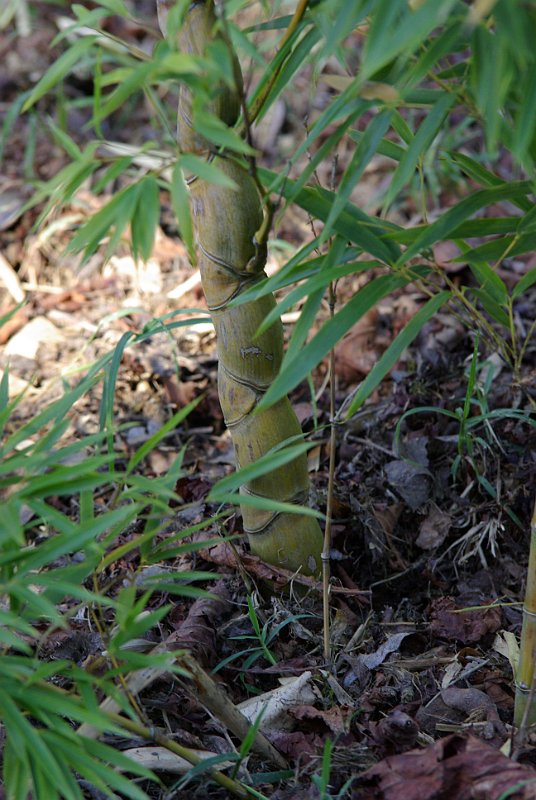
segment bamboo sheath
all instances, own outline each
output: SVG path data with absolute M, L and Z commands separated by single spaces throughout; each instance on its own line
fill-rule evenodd
M 235 190 L 196 178 L 190 182 L 191 207 L 202 283 L 217 335 L 219 366 L 219 396 L 225 421 L 233 440 L 238 468 L 250 464 L 287 439 L 302 435 L 300 426 L 287 397 L 264 411 L 257 411 L 258 403 L 278 373 L 283 355 L 283 332 L 280 320 L 261 335 L 255 336 L 257 328 L 276 303 L 272 295 L 237 307 L 229 303 L 264 274 L 267 246 L 258 244 L 255 235 L 263 223 L 262 203 L 254 180 L 243 166 L 222 154 L 211 153 L 211 146 L 195 130 L 192 124 L 192 96 L 189 88 L 181 84 L 178 111 L 178 139 L 181 150 L 207 157 L 239 187 Z M 252 551 L 268 562 L 307 574 L 319 574 L 322 536 L 317 520 L 306 515 L 268 511 L 243 505 L 242 509 L 243 523 Z M 309 482 L 306 456 L 302 455 L 293 461 L 251 481 L 242 487 L 242 493 L 303 505 L 308 502 Z M 203 56 L 209 43 L 218 37 L 213 0 L 202 0 L 190 6 L 179 35 L 179 50 Z M 207 109 L 230 126 L 237 121 L 240 111 L 239 93 L 222 84 L 216 89 Z M 166 7 L 173 5 L 169 0 L 157 0 L 161 28 L 165 32 Z M 235 73 L 242 79 L 237 63 Z

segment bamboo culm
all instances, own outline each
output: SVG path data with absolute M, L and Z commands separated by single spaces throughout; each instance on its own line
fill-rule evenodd
M 285 398 L 267 409 L 258 410 L 257 405 L 279 372 L 283 354 L 283 331 L 280 320 L 262 334 L 256 335 L 257 329 L 276 303 L 272 295 L 238 306 L 230 303 L 263 275 L 267 253 L 265 244 L 259 244 L 255 236 L 264 222 L 262 201 L 256 184 L 247 167 L 223 153 L 216 154 L 208 142 L 195 131 L 191 90 L 183 84 L 180 88 L 178 111 L 178 141 L 182 152 L 190 152 L 208 158 L 237 185 L 237 190 L 195 178 L 190 184 L 191 208 L 203 288 L 216 331 L 218 346 L 218 388 L 223 415 L 233 441 L 238 468 L 253 463 L 282 442 L 301 435 L 301 429 L 289 400 Z M 272 564 L 314 575 L 319 574 L 322 536 L 318 522 L 308 515 L 269 511 L 242 505 L 243 524 L 252 552 Z M 243 494 L 303 505 L 308 503 L 309 481 L 306 455 L 302 455 L 293 461 L 247 483 L 241 490 Z M 203 56 L 209 43 L 222 34 L 216 33 L 216 18 L 213 1 L 206 0 L 191 4 L 179 34 L 179 50 Z M 232 89 L 222 84 L 214 94 L 207 109 L 229 125 L 235 125 L 240 113 L 240 86 Z M 165 34 L 166 0 L 157 0 L 161 27 Z M 242 75 L 233 53 L 238 81 Z

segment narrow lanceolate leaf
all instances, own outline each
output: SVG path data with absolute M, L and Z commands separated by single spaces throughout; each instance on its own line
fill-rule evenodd
M 488 149 L 494 154 L 498 143 L 503 119 L 501 107 L 505 98 L 513 72 L 508 53 L 505 46 L 504 36 L 500 35 L 497 31 L 491 32 L 484 25 L 479 25 L 473 33 L 471 68 L 472 72 L 471 81 L 473 91 L 477 105 L 485 120 L 484 130 Z
M 64 78 L 75 66 L 79 65 L 85 54 L 93 45 L 98 36 L 88 36 L 80 39 L 56 60 L 39 81 L 24 104 L 22 111 L 25 112 L 30 108 L 42 97 Z
M 177 162 L 173 169 L 171 187 L 171 196 L 173 208 L 179 228 L 180 234 L 188 253 L 191 263 L 195 265 L 196 261 L 196 255 L 192 220 L 188 190 L 184 177 L 180 162 Z
M 389 226 L 381 221 L 368 215 L 351 203 L 346 203 L 344 209 L 333 223 L 333 230 L 342 237 L 358 245 L 363 251 L 371 254 L 384 263 L 391 264 L 400 256 L 400 249 L 395 243 L 384 238 Z M 316 218 L 325 222 L 329 215 L 337 194 L 324 189 L 308 187 L 299 192 L 293 199 L 295 203 L 311 214 Z M 288 180 L 281 189 L 284 198 L 293 193 L 293 181 Z M 259 169 L 259 177 L 268 184 L 273 173 L 267 170 Z
M 345 170 L 343 177 L 335 195 L 335 200 L 331 208 L 322 233 L 320 243 L 325 242 L 331 235 L 334 222 L 343 210 L 350 197 L 352 191 L 362 176 L 371 159 L 375 154 L 382 139 L 389 127 L 392 114 L 391 110 L 385 110 L 372 120 L 357 147 L 349 165 Z
M 442 291 L 426 303 L 398 335 L 378 361 L 361 385 L 348 410 L 347 417 L 352 416 L 362 405 L 383 379 L 394 366 L 404 351 L 413 341 L 419 333 L 423 326 L 449 299 L 451 295 L 449 291 Z
M 536 283 L 536 267 L 534 267 L 525 274 L 520 280 L 515 287 L 512 292 L 512 299 L 516 299 L 518 297 L 529 288 Z
M 396 289 L 401 287 L 408 283 L 410 279 L 397 275 L 384 275 L 371 281 L 362 289 L 339 311 L 330 319 L 292 361 L 284 360 L 281 372 L 266 393 L 258 408 L 266 408 L 282 398 L 308 375 L 320 362 L 350 328 L 371 308 L 375 306 L 381 299 Z
M 245 506 L 281 513 L 286 513 L 301 514 L 319 519 L 324 519 L 325 515 L 314 509 L 299 505 L 292 504 L 274 500 L 256 495 L 241 493 L 231 493 L 223 494 L 218 491 L 218 502 L 222 503 Z M 189 543 L 183 547 L 187 552 L 191 552 L 191 544 Z M 206 547 L 206 543 L 202 544 Z
M 534 174 L 534 162 L 530 157 L 529 153 L 531 144 L 534 140 L 536 123 L 534 109 L 536 106 L 536 62 L 534 62 L 531 67 L 523 82 L 523 101 L 520 106 L 516 121 L 512 128 L 513 132 L 512 148 L 515 155 L 518 160 L 526 169 Z
M 448 112 L 454 103 L 455 97 L 451 94 L 445 93 L 430 110 L 413 137 L 393 176 L 384 201 L 384 208 L 388 208 L 404 187 L 410 182 L 414 175 L 419 161 L 424 155 L 441 128 Z
M 499 304 L 504 305 L 508 302 L 508 291 L 504 282 L 496 272 L 485 262 L 470 263 L 470 269 L 477 280 L 479 288 L 483 291 Z
M 158 185 L 155 176 L 149 175 L 141 180 L 138 185 L 137 202 L 131 223 L 132 248 L 135 259 L 140 258 L 145 262 L 150 258 L 153 247 L 160 214 L 160 201 Z
M 99 123 L 113 112 L 122 106 L 129 97 L 137 91 L 141 90 L 146 82 L 154 71 L 156 66 L 152 63 L 144 63 L 131 70 L 128 76 L 107 98 L 94 117 L 93 122 Z
M 121 16 L 127 17 L 131 16 L 129 10 L 125 4 L 123 0 L 99 0 L 99 5 L 104 7 L 114 14 Z
M 180 156 L 179 162 L 181 167 L 184 172 L 189 173 L 210 183 L 226 187 L 233 190 L 238 190 L 237 184 L 227 175 L 210 161 L 206 159 L 191 153 L 185 153 Z
M 301 310 L 300 315 L 296 323 L 290 340 L 288 344 L 285 358 L 289 361 L 299 354 L 303 345 L 307 339 L 317 317 L 324 295 L 324 289 L 322 288 L 310 293 L 306 302 Z
M 503 183 L 492 188 L 480 190 L 471 195 L 446 212 L 435 222 L 426 228 L 408 248 L 399 260 L 398 265 L 404 264 L 423 250 L 428 248 L 433 244 L 446 238 L 460 225 L 467 220 L 481 208 L 494 203 L 509 200 L 523 199 L 532 192 L 532 184 L 528 181 L 518 181 L 520 182 Z
M 371 25 L 367 36 L 365 50 L 360 67 L 360 76 L 362 80 L 368 80 L 379 70 L 395 58 L 402 54 L 408 57 L 420 46 L 426 37 L 436 26 L 440 25 L 447 19 L 452 8 L 456 4 L 456 0 L 423 0 L 415 10 L 408 3 L 396 2 L 396 0 L 379 0 L 374 4 Z
M 209 494 L 207 501 L 218 502 L 221 495 L 225 495 L 238 489 L 244 484 L 273 471 L 281 466 L 295 461 L 297 457 L 304 453 L 314 445 L 310 443 L 300 443 L 273 452 L 269 452 L 252 463 L 240 469 L 236 472 L 218 481 Z
M 94 215 L 82 226 L 71 240 L 67 249 L 71 252 L 77 252 L 84 251 L 86 258 L 94 252 L 104 237 L 109 234 L 111 229 L 115 227 L 115 238 L 118 239 L 132 218 L 138 197 L 137 192 L 137 185 L 127 187 L 114 196 L 110 202 Z
M 509 237 L 509 236 L 498 238 L 472 249 L 452 260 L 454 261 L 476 263 L 483 261 L 492 261 L 501 260 L 505 257 L 511 258 L 521 254 L 533 251 L 536 247 L 536 232 L 522 236 Z M 481 221 L 485 224 L 485 219 Z M 482 229 L 485 230 L 484 224 Z
M 306 276 L 306 280 L 299 284 L 269 312 L 259 328 L 258 333 L 265 332 L 276 319 L 301 300 L 304 296 L 308 296 L 320 289 L 324 290 L 329 283 L 348 275 L 353 275 L 380 267 L 379 263 L 375 261 L 360 261 L 341 265 L 328 269 L 324 269 L 320 273 Z
M 255 150 L 246 143 L 240 136 L 217 117 L 212 114 L 204 112 L 198 112 L 195 117 L 196 132 L 218 146 L 223 147 L 235 152 L 247 155 L 255 155 Z

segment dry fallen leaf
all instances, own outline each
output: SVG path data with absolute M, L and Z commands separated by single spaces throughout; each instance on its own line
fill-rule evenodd
M 536 770 L 514 762 L 489 745 L 473 737 L 464 738 L 453 734 L 436 742 L 423 750 L 415 750 L 396 756 L 386 758 L 356 778 L 351 796 L 352 800 L 496 800 L 508 797 L 512 800 L 534 800 L 536 796 Z

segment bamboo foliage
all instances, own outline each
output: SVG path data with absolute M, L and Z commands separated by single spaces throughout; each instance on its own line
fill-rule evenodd
M 283 332 L 280 319 L 258 336 L 257 330 L 276 302 L 271 294 L 243 305 L 230 304 L 263 275 L 267 252 L 265 242 L 257 240 L 256 234 L 265 223 L 262 204 L 257 184 L 244 166 L 224 153 L 215 154 L 207 140 L 195 129 L 191 88 L 181 85 L 178 107 L 178 137 L 180 150 L 207 158 L 233 182 L 236 188 L 209 182 L 198 177 L 190 181 L 190 203 L 203 287 L 217 335 L 219 363 L 219 396 L 226 424 L 231 434 L 235 449 L 237 466 L 244 467 L 255 462 L 281 443 L 301 436 L 301 429 L 287 396 L 268 408 L 258 410 L 258 404 L 278 374 L 283 355 Z M 270 563 L 311 574 L 319 573 L 322 538 L 318 522 L 310 516 L 256 507 L 249 504 L 241 506 L 244 526 L 252 551 Z M 302 453 L 292 461 L 248 482 L 240 491 L 252 497 L 302 505 L 307 503 L 309 484 L 306 455 Z M 192 3 L 178 34 L 180 51 L 203 56 L 209 44 L 222 39 L 221 34 L 215 33 L 216 17 L 212 0 Z M 233 53 L 237 85 L 233 88 L 223 85 L 217 89 L 206 110 L 230 126 L 237 121 L 240 111 L 241 73 Z M 158 0 L 160 26 L 165 34 L 168 3 Z

